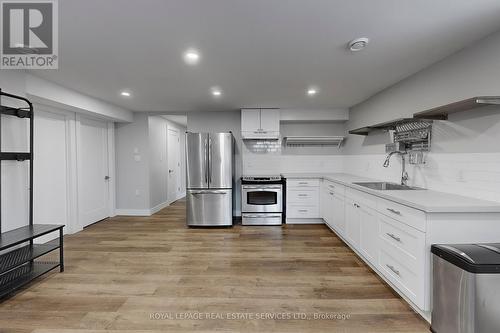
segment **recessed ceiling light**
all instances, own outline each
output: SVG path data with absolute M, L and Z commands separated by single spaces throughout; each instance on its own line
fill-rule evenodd
M 350 51 L 355 52 L 362 50 L 366 47 L 369 42 L 369 39 L 365 37 L 360 37 L 362 38 L 357 38 L 352 40 L 348 43 L 348 47 Z
M 193 49 L 188 49 L 184 54 L 184 61 L 189 65 L 195 65 L 199 62 L 200 58 L 200 56 L 199 52 Z
M 127 91 L 123 91 L 119 94 L 122 96 L 126 97 L 130 97 L 131 95 L 131 93 Z
M 211 92 L 214 97 L 219 97 L 222 95 L 222 91 L 219 88 L 215 87 L 211 89 Z
M 312 96 L 316 95 L 317 93 L 318 92 L 316 88 L 309 88 L 307 91 L 307 95 Z

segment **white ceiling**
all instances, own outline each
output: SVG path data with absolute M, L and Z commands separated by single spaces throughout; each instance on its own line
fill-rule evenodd
M 143 111 L 176 111 L 236 109 L 243 107 L 270 107 L 320 109 L 351 106 L 409 75 L 420 70 L 500 28 L 500 0 L 218 0 L 150 0 L 134 1 L 112 0 L 59 0 L 60 26 L 60 70 L 34 71 L 36 75 L 132 110 Z M 348 40 L 365 35 L 372 40 L 363 52 L 351 53 L 344 48 Z M 182 59 L 183 52 L 192 46 L 202 52 L 201 62 L 195 67 L 187 66 Z M 209 93 L 212 86 L 221 86 L 224 95 L 216 101 Z M 313 98 L 306 97 L 305 90 L 310 85 L 318 86 L 321 92 Z M 122 98 L 119 93 L 124 88 L 133 93 L 132 98 Z

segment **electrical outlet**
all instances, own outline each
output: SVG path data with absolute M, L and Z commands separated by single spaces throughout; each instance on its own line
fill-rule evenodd
M 135 195 L 138 196 L 140 196 L 141 193 L 139 189 L 136 189 L 135 191 Z

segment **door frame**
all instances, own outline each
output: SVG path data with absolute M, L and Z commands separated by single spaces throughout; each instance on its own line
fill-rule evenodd
M 116 216 L 116 205 L 115 158 L 114 123 L 101 118 L 75 113 L 75 129 L 76 165 L 76 171 L 77 185 L 81 179 L 80 172 L 82 168 L 82 163 L 80 155 L 80 143 L 82 139 L 81 134 L 81 124 L 82 118 L 95 121 L 106 123 L 107 131 L 107 154 L 108 174 L 110 178 L 107 184 L 108 206 L 108 217 L 112 217 Z M 77 207 L 78 225 L 79 231 L 84 228 L 80 210 L 80 198 L 77 191 L 76 203 Z
M 178 165 L 176 166 L 176 170 L 177 176 L 179 181 L 182 182 L 181 157 L 181 142 L 180 138 L 181 132 L 179 128 L 167 124 L 166 130 L 167 132 L 167 168 L 171 158 L 171 153 L 169 149 L 169 131 L 173 131 L 177 133 L 178 143 L 177 147 L 178 159 Z M 167 201 L 169 205 L 177 200 L 181 199 L 180 183 L 178 183 L 175 193 L 175 198 L 171 199 L 169 195 L 170 193 L 170 182 L 168 176 L 167 181 Z

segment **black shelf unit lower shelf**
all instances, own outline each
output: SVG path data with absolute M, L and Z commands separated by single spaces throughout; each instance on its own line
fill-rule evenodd
M 28 245 L 21 247 L 9 252 L 0 255 L 0 277 L 7 272 L 23 264 L 28 263 L 33 260 L 60 248 L 58 241 L 57 243 L 41 244 L 33 244 L 33 246 Z
M 31 153 L 27 152 L 0 152 L 0 160 L 22 161 L 31 160 Z
M 47 273 L 58 267 L 60 267 L 60 263 L 56 262 L 33 262 L 32 264 L 28 263 L 6 273 L 0 276 L 0 299 L 5 297 L 34 280 L 42 275 Z
M 64 270 L 63 239 L 63 225 L 34 224 L 19 228 L 6 232 L 0 234 L 0 267 L 0 300 L 8 296 L 18 289 L 44 274 L 58 267 L 62 273 Z M 36 244 L 34 243 L 37 238 L 54 232 L 58 232 L 58 238 L 50 242 L 43 244 Z M 59 262 L 46 262 L 40 257 L 57 251 L 59 252 Z

